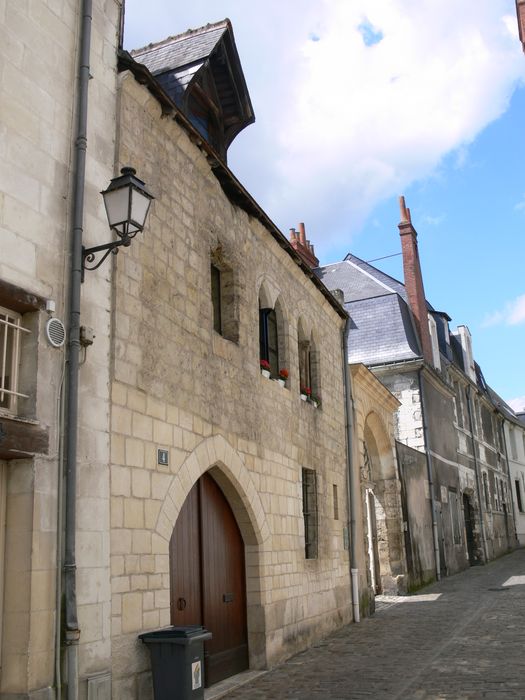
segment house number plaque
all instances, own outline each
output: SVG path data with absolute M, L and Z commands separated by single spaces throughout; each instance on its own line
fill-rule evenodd
M 159 448 L 158 451 L 158 464 L 161 465 L 168 466 L 169 462 L 169 454 L 168 450 Z

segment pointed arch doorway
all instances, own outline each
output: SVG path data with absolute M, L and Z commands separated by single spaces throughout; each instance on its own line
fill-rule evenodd
M 232 511 L 221 489 L 209 474 L 204 474 L 193 486 L 178 516 L 170 542 L 170 595 L 171 621 L 173 625 L 201 624 L 214 634 L 212 640 L 205 643 L 205 681 L 208 686 L 248 668 L 248 656 L 244 544 L 240 531 Z

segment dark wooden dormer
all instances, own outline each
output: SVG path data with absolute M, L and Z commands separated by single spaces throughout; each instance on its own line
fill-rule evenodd
M 255 120 L 254 114 L 235 43 L 231 23 L 228 19 L 202 27 L 131 52 L 135 61 L 144 64 L 163 88 L 225 162 L 228 148 L 239 132 Z

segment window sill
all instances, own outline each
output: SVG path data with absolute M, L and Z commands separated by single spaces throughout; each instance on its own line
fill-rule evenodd
M 320 409 L 322 404 L 310 398 L 303 394 L 299 394 L 302 401 L 311 405 L 316 409 Z
M 49 450 L 49 436 L 48 429 L 40 427 L 39 422 L 33 419 L 25 418 L 0 412 L 0 459 L 9 460 L 30 457 L 36 454 L 48 454 Z
M 276 377 L 272 377 L 270 373 L 266 370 L 261 370 L 260 373 L 262 378 L 271 382 L 279 386 L 280 389 L 287 389 L 290 388 L 286 386 L 286 381 Z

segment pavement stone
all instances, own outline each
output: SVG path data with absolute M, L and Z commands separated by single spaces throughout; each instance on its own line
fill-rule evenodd
M 414 596 L 378 598 L 376 614 L 360 623 L 346 626 L 319 643 L 253 681 L 225 695 L 228 700 L 443 700 L 525 700 L 525 549 L 520 549 L 484 566 L 475 567 L 427 587 Z

